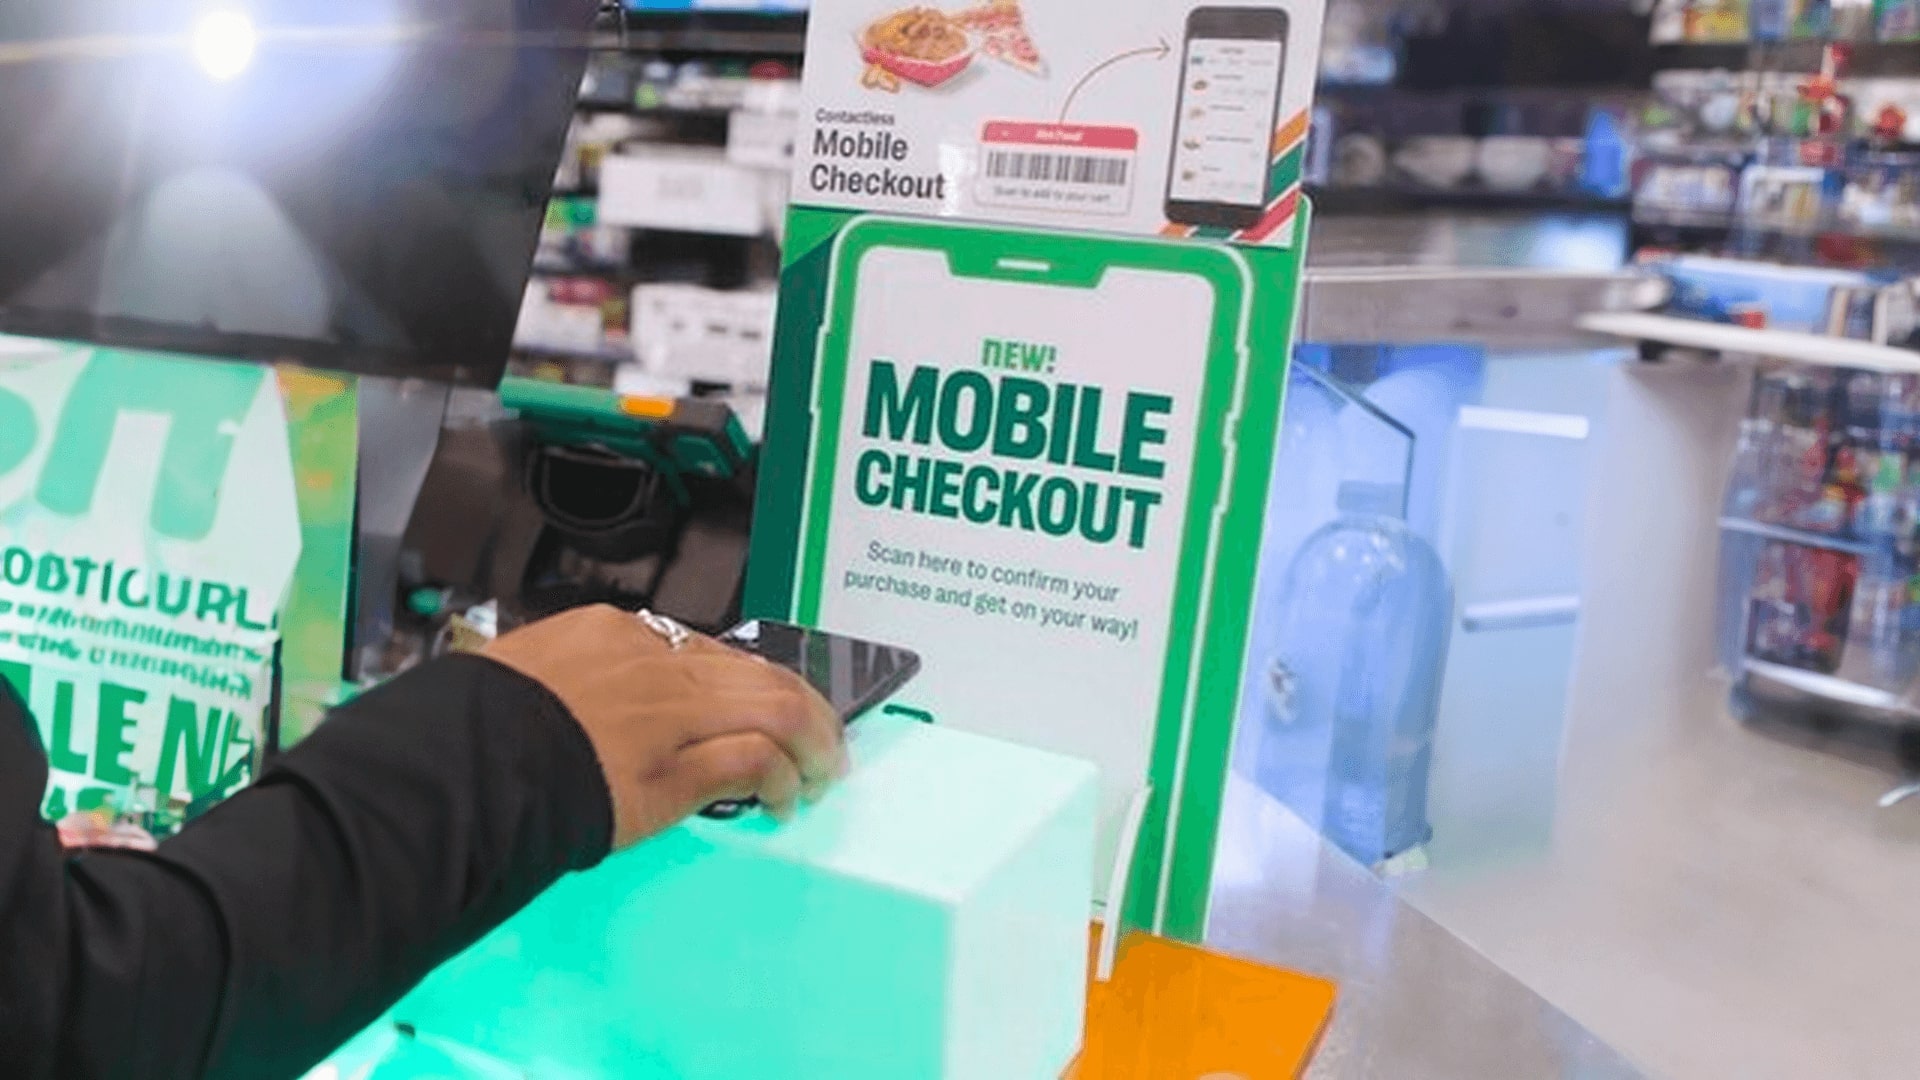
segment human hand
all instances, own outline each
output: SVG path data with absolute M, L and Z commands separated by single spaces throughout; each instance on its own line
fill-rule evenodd
M 69 851 L 92 849 L 117 849 L 153 852 L 159 845 L 154 837 L 138 825 L 131 822 L 117 820 L 110 811 L 93 811 L 70 814 L 57 823 L 57 831 L 62 846 Z
M 489 645 L 482 654 L 543 684 L 567 706 L 594 746 L 607 781 L 615 812 L 615 849 L 652 837 L 712 803 L 757 798 L 779 819 L 790 817 L 799 802 L 815 798 L 847 769 L 842 725 L 832 708 L 802 678 L 759 658 L 695 634 L 678 650 L 632 615 L 606 605 L 574 610 L 505 635 Z

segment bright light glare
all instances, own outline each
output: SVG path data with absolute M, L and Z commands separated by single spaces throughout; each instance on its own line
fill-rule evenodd
M 257 32 L 251 18 L 243 12 L 227 10 L 210 12 L 199 20 L 193 36 L 193 48 L 198 63 L 207 75 L 217 80 L 226 81 L 236 78 L 251 65 L 257 45 Z

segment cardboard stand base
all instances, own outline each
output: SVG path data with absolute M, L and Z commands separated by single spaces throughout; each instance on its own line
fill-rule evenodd
M 1110 978 L 1095 978 L 1090 985 L 1085 1043 L 1081 1055 L 1062 1080 L 1165 1080 L 1188 1077 L 1255 1080 L 1279 1080 L 1303 1075 L 1331 1019 L 1337 990 L 1332 982 L 1249 962 L 1144 934 L 1128 934 L 1123 941 L 1095 925 L 1091 950 L 1097 955 L 1116 951 L 1119 960 Z

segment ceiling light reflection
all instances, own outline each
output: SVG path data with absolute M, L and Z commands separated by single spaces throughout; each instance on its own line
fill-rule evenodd
M 202 70 L 210 77 L 219 81 L 229 81 L 244 73 L 251 64 L 258 44 L 258 33 L 252 19 L 244 12 L 233 10 L 207 12 L 196 24 L 193 36 L 193 52 Z

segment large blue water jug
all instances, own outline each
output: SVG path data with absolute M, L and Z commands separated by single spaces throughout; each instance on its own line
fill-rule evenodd
M 1370 867 L 1409 852 L 1431 839 L 1427 808 L 1434 736 L 1452 617 L 1452 589 L 1445 570 L 1433 548 L 1406 526 L 1402 488 L 1374 483 L 1346 483 L 1340 490 L 1341 516 L 1312 535 L 1290 565 L 1280 599 L 1278 649 L 1269 659 L 1258 772 L 1259 783 L 1354 858 Z

